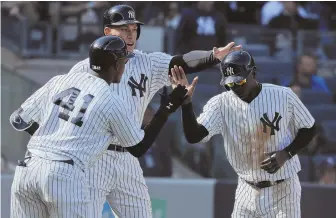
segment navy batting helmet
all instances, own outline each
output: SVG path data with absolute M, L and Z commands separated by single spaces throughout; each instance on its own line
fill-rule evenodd
M 130 24 L 136 24 L 138 25 L 137 34 L 137 39 L 139 38 L 141 29 L 140 30 L 140 26 L 144 24 L 136 19 L 136 16 L 135 11 L 131 6 L 125 5 L 119 5 L 112 7 L 109 9 L 104 13 L 103 22 L 104 28 L 106 27 L 119 26 Z
M 110 66 L 115 64 L 119 59 L 131 58 L 135 57 L 133 53 L 127 51 L 127 46 L 125 42 L 121 37 L 115 36 L 104 36 L 97 39 L 91 44 L 89 52 L 89 56 L 90 68 L 94 71 L 98 73 L 106 71 Z
M 247 78 L 250 73 L 256 71 L 256 68 L 254 60 L 252 56 L 246 51 L 242 50 L 237 50 L 239 51 L 234 51 L 230 53 L 222 60 L 220 64 L 220 68 L 222 75 L 221 85 L 226 86 L 226 84 L 238 82 Z

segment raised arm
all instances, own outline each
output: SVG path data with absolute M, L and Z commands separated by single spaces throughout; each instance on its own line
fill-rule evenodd
M 188 91 L 187 94 L 188 97 L 182 106 L 182 122 L 184 133 L 186 138 L 189 143 L 195 143 L 208 141 L 213 135 L 220 134 L 221 130 L 221 114 L 219 110 L 220 106 L 220 100 L 219 96 L 216 96 L 209 101 L 204 108 L 203 113 L 196 119 L 193 109 L 192 101 L 192 96 L 195 89 L 198 79 L 196 76 L 190 86 L 189 84 L 182 67 L 175 67 L 171 69 L 171 82 L 174 89 L 178 85 L 182 85 L 186 86 Z
M 169 64 L 169 69 L 173 68 L 175 66 L 181 66 L 186 74 L 189 74 L 199 72 L 208 68 L 210 68 L 218 64 L 229 52 L 241 49 L 241 46 L 234 46 L 235 44 L 234 42 L 230 42 L 229 44 L 224 47 L 216 48 L 210 51 L 197 51 L 199 50 L 192 51 L 183 55 L 179 55 L 173 56 Z
M 126 146 L 126 148 L 134 157 L 139 157 L 146 153 L 147 151 L 152 145 L 168 118 L 171 113 L 175 112 L 178 107 L 180 107 L 184 100 L 187 91 L 185 87 L 179 86 L 171 93 L 166 101 L 162 103 L 160 107 L 148 125 L 147 124 L 142 131 L 139 126 L 137 121 L 132 121 L 123 110 L 122 107 L 115 107 L 110 115 L 111 117 L 110 122 L 111 130 L 116 136 L 121 143 Z

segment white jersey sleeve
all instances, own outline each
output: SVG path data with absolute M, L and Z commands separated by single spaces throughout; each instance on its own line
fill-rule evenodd
M 304 128 L 311 128 L 315 122 L 315 120 L 311 114 L 296 94 L 289 88 L 288 89 L 288 94 L 289 110 L 289 114 L 292 114 L 291 121 L 295 123 L 294 124 L 295 128 L 299 129 Z
M 116 96 L 113 96 L 110 102 L 113 102 L 113 104 L 110 108 L 109 113 L 109 118 L 108 116 L 109 122 L 110 130 L 116 137 L 123 147 L 128 147 L 133 146 L 139 143 L 144 137 L 144 132 L 141 128 L 140 123 L 134 115 L 129 114 L 131 110 L 127 110 L 123 104 L 121 99 Z
M 209 133 L 209 135 L 204 138 L 201 142 L 207 142 L 213 136 L 217 134 L 221 134 L 223 127 L 222 128 L 223 124 L 221 109 L 221 95 L 217 95 L 209 100 L 205 106 L 204 105 L 203 111 L 197 119 L 197 122 L 205 127 Z
M 155 92 L 164 86 L 170 86 L 171 84 L 168 74 L 170 69 L 169 70 L 169 65 L 172 58 L 172 56 L 168 54 L 160 52 L 153 52 L 155 53 L 150 53 L 149 56 L 151 67 L 152 76 L 152 80 L 150 88 L 150 92 Z
M 45 101 L 49 95 L 50 90 L 54 83 L 59 77 L 60 76 L 56 76 L 51 79 L 43 86 L 34 93 L 21 105 L 22 111 L 20 114 L 21 118 L 26 122 L 31 122 L 32 120 L 38 123 L 40 123 L 41 122 L 43 109 L 45 106 L 44 100 Z

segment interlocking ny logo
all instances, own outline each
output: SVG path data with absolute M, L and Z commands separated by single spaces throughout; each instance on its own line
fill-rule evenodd
M 133 11 L 128 11 L 129 18 L 134 19 L 135 19 L 135 12 Z
M 132 96 L 136 96 L 136 90 L 139 90 L 140 96 L 141 97 L 143 97 L 143 93 L 146 92 L 146 83 L 148 79 L 148 77 L 144 75 L 146 74 L 141 74 L 140 82 L 138 84 L 133 77 L 134 76 L 131 76 L 128 82 L 128 85 L 131 87 L 132 91 Z
M 266 126 L 270 127 L 271 128 L 271 132 L 270 135 L 275 135 L 275 131 L 273 130 L 279 131 L 279 122 L 282 118 L 282 116 L 277 112 L 275 112 L 275 116 L 272 121 L 271 123 L 266 113 L 264 113 L 262 118 L 260 118 L 260 119 L 263 124 L 263 132 L 266 133 Z
M 226 70 L 227 76 L 235 75 L 234 74 L 234 72 L 232 67 L 228 67 Z

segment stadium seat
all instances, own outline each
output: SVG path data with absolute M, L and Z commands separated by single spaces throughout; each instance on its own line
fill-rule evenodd
M 276 60 L 267 58 L 257 58 L 259 57 L 255 58 L 255 62 L 257 67 L 257 73 L 258 71 L 259 75 L 264 74 L 271 74 L 279 76 L 287 75 L 292 75 L 294 69 L 293 64 L 292 62 Z
M 253 57 L 269 57 L 270 55 L 270 50 L 268 45 L 262 44 L 246 44 L 245 46 L 244 44 L 244 49 L 250 53 Z
M 272 74 L 260 74 L 262 75 L 257 75 L 256 78 L 260 83 L 267 83 L 274 84 L 278 84 L 279 81 L 278 80 L 277 76 Z
M 301 93 L 301 97 L 300 98 L 302 102 L 306 105 L 321 104 L 332 104 L 333 102 L 332 95 L 328 94 L 330 93 L 316 91 L 307 89 L 303 89 Z
M 305 182 L 311 182 L 312 180 L 312 160 L 310 156 L 300 155 L 299 154 L 299 158 L 301 165 L 301 170 L 298 174 L 300 181 Z
M 324 134 L 328 140 L 329 141 L 336 144 L 336 119 L 332 120 L 323 121 L 321 124 L 321 125 L 323 129 Z
M 331 78 L 326 78 L 325 80 L 329 89 L 332 91 L 335 91 L 336 93 L 336 76 Z
M 306 106 L 312 115 L 315 119 L 317 123 L 321 123 L 324 121 L 332 120 L 336 120 L 336 104 L 322 104 L 320 105 L 306 105 Z

